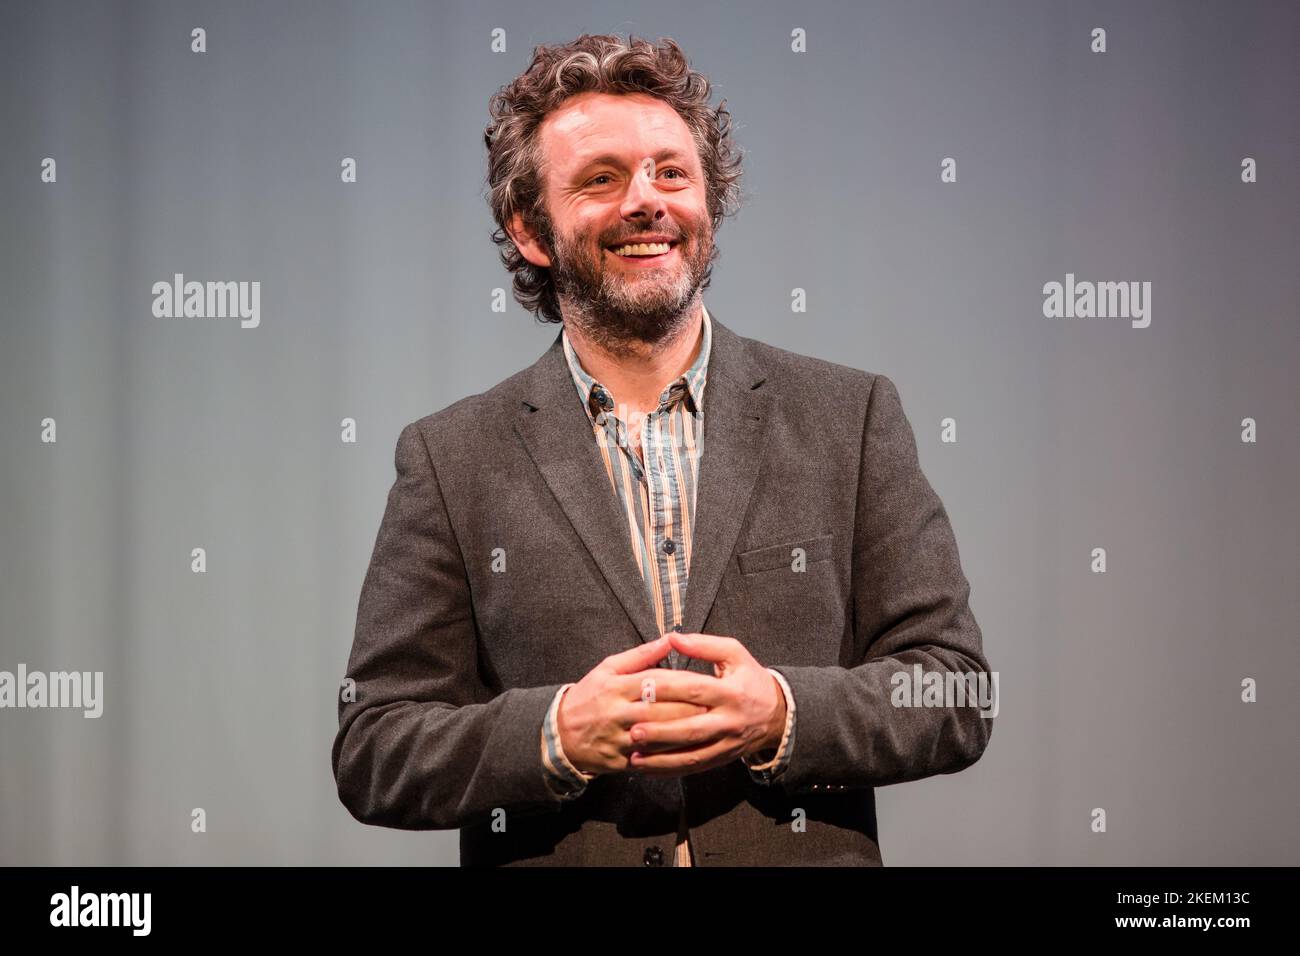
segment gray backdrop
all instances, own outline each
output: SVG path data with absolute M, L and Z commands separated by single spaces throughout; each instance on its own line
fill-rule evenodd
M 488 96 L 526 67 L 533 45 L 597 31 L 675 38 L 728 102 L 747 156 L 743 212 L 723 226 L 709 309 L 741 334 L 892 377 L 916 432 L 923 469 L 948 507 L 1002 705 L 986 755 L 966 772 L 877 790 L 886 864 L 1295 864 L 1300 856 L 1297 696 L 1287 682 L 1300 673 L 1297 451 L 1300 260 L 1300 5 L 1293 3 L 667 3 L 4 3 L 0 8 L 0 491 L 0 669 L 104 671 L 103 717 L 66 710 L 0 709 L 0 861 L 11 864 L 457 863 L 456 832 L 402 832 L 359 825 L 338 802 L 328 757 L 360 587 L 384 506 L 400 427 L 531 364 L 556 335 L 514 304 L 495 313 L 491 293 L 510 284 L 497 259 L 483 190 Z M 261 325 L 244 330 L 237 319 L 154 318 L 151 286 L 180 272 L 189 279 L 261 282 Z M 1084 280 L 1151 282 L 1151 324 L 1043 316 L 1044 283 Z M 359 182 L 340 182 L 341 158 L 357 158 Z M 193 27 L 207 29 L 207 53 L 190 52 Z M 190 571 L 193 547 L 207 549 L 207 573 Z M 340 441 L 341 419 L 357 420 L 356 444 Z M 207 833 L 191 833 L 192 808 L 207 811 Z M 939 181 L 944 157 L 957 160 L 957 182 Z M 1258 702 L 1242 702 L 1242 679 L 1258 680 Z M 1107 52 L 1091 52 L 1093 27 L 1106 28 Z M 1107 549 L 1107 573 L 1090 570 L 1095 547 Z M 791 312 L 794 288 L 807 290 L 807 313 Z M 44 418 L 57 420 L 57 443 L 40 440 Z M 1258 182 L 1241 181 L 1245 156 L 1258 163 Z M 794 29 L 807 31 L 807 53 L 790 51 Z M 1096 807 L 1107 810 L 1107 833 L 1089 828 Z M 1242 419 L 1257 421 L 1257 442 L 1242 442 Z M 57 182 L 41 181 L 44 158 L 57 160 Z M 942 441 L 941 421 L 956 420 L 957 442 Z M 505 30 L 507 52 L 490 51 L 495 28 Z

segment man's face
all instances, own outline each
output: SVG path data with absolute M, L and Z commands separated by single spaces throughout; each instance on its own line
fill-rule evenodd
M 670 105 L 645 94 L 618 95 L 589 93 L 572 98 L 546 117 L 539 130 L 546 213 L 537 225 L 537 242 L 516 243 L 532 263 L 550 267 L 568 320 L 571 316 L 597 342 L 614 351 L 623 351 L 631 341 L 654 344 L 685 324 L 713 255 L 713 235 L 703 171 L 687 125 Z M 651 237 L 667 239 L 668 251 L 639 249 L 623 256 L 616 248 Z

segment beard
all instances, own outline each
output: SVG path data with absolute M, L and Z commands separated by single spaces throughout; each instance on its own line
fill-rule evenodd
M 621 268 L 606 251 L 608 245 L 622 240 L 621 235 L 598 241 L 590 233 L 572 237 L 558 235 L 544 211 L 539 216 L 538 231 L 551 255 L 550 271 L 564 319 L 609 355 L 634 355 L 671 340 L 686 329 L 703 288 L 707 286 L 716 252 L 711 225 L 706 218 L 692 234 L 655 226 L 654 232 L 669 235 L 675 242 L 676 261 L 658 268 Z

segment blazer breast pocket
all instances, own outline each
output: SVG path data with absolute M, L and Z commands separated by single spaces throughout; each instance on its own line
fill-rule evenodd
M 749 550 L 738 554 L 739 567 L 742 574 L 749 575 L 780 568 L 793 572 L 795 561 L 799 556 L 796 549 L 802 549 L 805 566 L 820 561 L 828 560 L 832 555 L 833 534 L 827 534 L 801 538 L 785 543 L 771 545 Z

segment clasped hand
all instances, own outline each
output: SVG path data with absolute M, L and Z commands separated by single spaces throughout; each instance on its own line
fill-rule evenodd
M 776 679 L 733 637 L 672 632 L 656 640 L 608 657 L 564 694 L 558 716 L 561 744 L 569 762 L 585 773 L 596 774 L 629 770 L 648 776 L 681 776 L 704 771 L 779 744 L 786 719 L 786 700 Z M 713 662 L 714 675 L 656 667 L 673 648 L 685 656 Z

